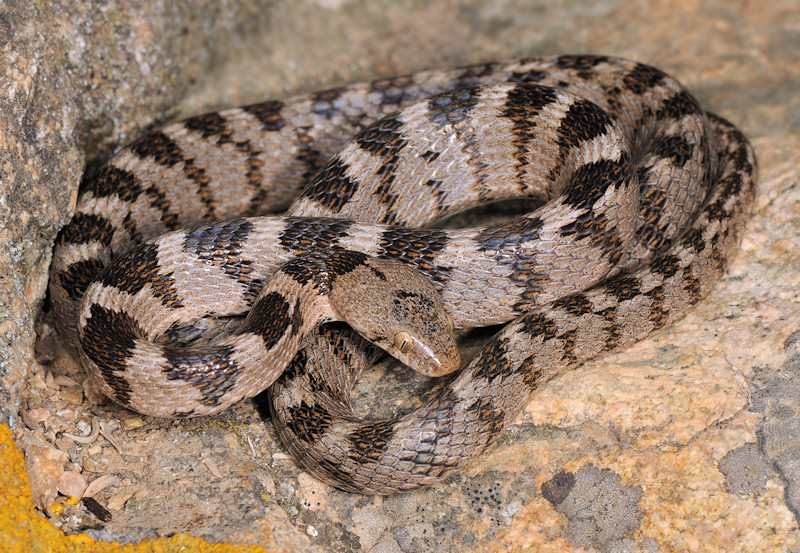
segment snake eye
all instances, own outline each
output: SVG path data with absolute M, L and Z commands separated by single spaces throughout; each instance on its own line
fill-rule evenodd
M 408 332 L 400 331 L 395 335 L 394 340 L 394 347 L 402 353 L 407 353 L 411 351 L 413 344 L 411 336 Z

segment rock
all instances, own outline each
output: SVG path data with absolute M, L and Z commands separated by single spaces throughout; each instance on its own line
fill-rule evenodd
M 71 497 L 79 499 L 83 497 L 84 492 L 87 488 L 87 484 L 85 479 L 80 472 L 74 471 L 66 471 L 60 476 L 58 483 L 58 491 L 63 495 L 69 498 Z
M 0 41 L 3 50 L 0 89 L 5 91 L 0 121 L 0 172 L 0 337 L 0 365 L 7 368 L 0 374 L 0 422 L 13 422 L 19 409 L 20 388 L 25 368 L 33 363 L 34 320 L 45 294 L 51 246 L 58 230 L 70 217 L 85 162 L 106 157 L 111 150 L 172 109 L 193 82 L 202 82 L 210 67 L 237 46 L 237 33 L 251 31 L 264 21 L 244 4 L 218 18 L 215 4 L 199 6 L 187 0 L 167 11 L 161 4 L 116 1 L 97 10 L 94 2 L 49 1 L 44 9 L 28 2 L 8 2 L 0 6 Z M 218 50 L 205 49 L 206 37 L 214 36 Z
M 64 474 L 64 468 L 69 459 L 69 455 L 67 453 L 49 446 L 43 443 L 30 441 L 26 445 L 24 450 L 25 458 L 25 467 L 27 471 L 34 502 L 38 508 L 53 516 L 51 507 L 57 495 L 61 476 Z

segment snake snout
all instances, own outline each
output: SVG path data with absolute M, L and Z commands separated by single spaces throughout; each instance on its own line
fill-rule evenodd
M 461 358 L 452 329 L 448 332 L 443 332 L 429 339 L 414 337 L 405 332 L 397 333 L 408 335 L 412 344 L 407 353 L 395 356 L 418 373 L 431 377 L 439 377 L 450 373 L 460 368 Z M 407 359 L 401 359 L 405 355 Z

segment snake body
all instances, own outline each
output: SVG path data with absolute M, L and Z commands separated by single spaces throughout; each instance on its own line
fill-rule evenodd
M 140 343 L 128 332 L 133 325 L 142 333 L 189 302 L 185 274 L 211 274 L 204 298 L 225 290 L 237 312 L 252 305 L 270 275 L 281 265 L 334 249 L 402 261 L 431 278 L 456 328 L 511 321 L 440 394 L 418 410 L 392 421 L 359 421 L 346 404 L 355 373 L 341 367 L 342 361 L 364 359 L 358 339 L 337 329 L 311 334 L 271 391 L 272 408 L 281 438 L 309 471 L 340 488 L 365 493 L 388 493 L 433 484 L 484 451 L 513 420 L 542 382 L 592 357 L 630 343 L 679 318 L 712 288 L 737 249 L 755 192 L 756 157 L 744 136 L 727 122 L 704 111 L 684 87 L 657 69 L 633 62 L 598 56 L 559 56 L 424 72 L 201 116 L 173 124 L 133 142 L 86 182 L 73 220 L 61 234 L 53 260 L 51 296 L 60 315 L 60 329 L 69 340 L 79 334 L 90 378 L 108 395 L 127 407 L 162 416 L 209 413 L 266 388 L 279 371 L 255 384 L 231 344 L 211 342 L 200 356 L 138 356 Z M 484 228 L 448 230 L 412 228 L 480 201 L 516 196 L 550 200 L 543 208 L 509 222 Z M 285 217 L 250 217 L 178 230 L 188 225 L 284 209 L 305 183 L 310 182 Z M 302 326 L 285 312 L 265 334 L 280 338 Z M 140 293 L 142 300 L 114 303 L 113 297 Z

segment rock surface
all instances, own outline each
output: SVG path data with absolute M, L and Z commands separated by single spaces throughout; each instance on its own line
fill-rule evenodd
M 277 544 L 295 551 L 639 551 L 800 551 L 800 427 L 798 330 L 800 326 L 800 96 L 800 10 L 794 1 L 736 2 L 599 1 L 576 3 L 493 1 L 431 3 L 361 2 L 346 0 L 191 2 L 43 2 L 10 1 L 0 8 L 0 283 L 0 420 L 10 423 L 20 444 L 47 444 L 61 451 L 58 470 L 42 484 L 49 505 L 64 469 L 82 475 L 88 483 L 111 474 L 115 479 L 94 496 L 113 516 L 105 523 L 61 496 L 62 508 L 46 513 L 61 528 L 123 543 L 182 532 L 231 543 Z M 272 428 L 253 403 L 242 404 L 217 417 L 175 422 L 147 419 L 112 406 L 93 406 L 82 397 L 80 368 L 58 353 L 46 316 L 38 325 L 40 340 L 34 357 L 34 324 L 43 298 L 52 239 L 70 214 L 84 162 L 94 163 L 154 122 L 211 108 L 436 66 L 528 55 L 585 52 L 629 57 L 661 67 L 682 80 L 706 106 L 739 124 L 757 147 L 762 185 L 740 256 L 712 295 L 678 324 L 619 354 L 582 367 L 546 385 L 492 452 L 434 490 L 387 498 L 361 497 L 334 491 L 302 473 L 283 455 Z M 398 385 L 391 372 L 370 372 L 362 381 L 363 402 L 397 410 L 382 390 Z M 90 435 L 95 417 L 102 426 L 95 442 L 80 445 L 62 434 Z

